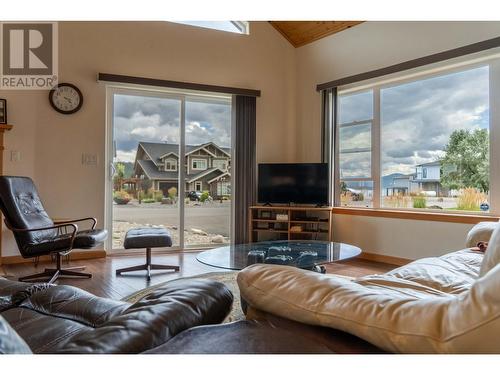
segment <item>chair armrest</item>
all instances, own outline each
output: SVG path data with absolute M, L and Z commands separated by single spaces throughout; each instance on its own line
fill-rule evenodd
M 230 311 L 233 299 L 232 294 L 224 284 L 212 280 L 190 279 L 184 279 L 171 282 L 131 305 L 121 314 L 110 319 L 93 330 L 86 331 L 73 337 L 65 343 L 58 353 L 140 353 L 165 343 L 177 334 L 189 328 L 200 325 L 221 323 Z
M 54 220 L 54 223 L 57 224 L 64 224 L 80 222 L 87 221 L 91 221 L 93 222 L 92 227 L 94 230 L 97 224 L 97 219 L 93 217 L 87 217 L 85 218 L 76 219 L 68 220 Z
M 476 247 L 479 241 L 488 242 L 493 232 L 500 224 L 497 222 L 481 222 L 477 224 L 468 232 L 466 240 L 466 248 Z
M 78 226 L 75 224 L 67 223 L 69 224 L 61 224 L 49 226 L 48 227 L 30 228 L 25 229 L 23 228 L 15 228 L 9 225 L 7 221 L 5 221 L 6 225 L 8 229 L 14 232 L 28 232 L 41 231 L 53 229 L 59 229 L 67 227 L 72 227 L 73 229 L 72 235 L 73 234 L 74 236 L 78 230 Z
M 60 234 L 60 229 L 65 228 L 71 227 L 73 229 L 70 235 L 71 235 L 70 240 L 70 244 L 69 248 L 65 251 L 69 252 L 73 249 L 73 245 L 76 235 L 78 231 L 78 227 L 75 223 L 58 224 L 46 227 L 34 228 L 25 229 L 21 228 L 15 228 L 10 225 L 7 220 L 4 220 L 5 224 L 6 224 L 7 228 L 14 232 L 21 233 L 41 231 L 54 229 L 58 229 L 58 234 Z

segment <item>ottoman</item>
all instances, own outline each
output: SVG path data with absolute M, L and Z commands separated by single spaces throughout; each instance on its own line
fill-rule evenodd
M 146 263 L 141 265 L 123 268 L 116 270 L 116 275 L 121 275 L 121 273 L 142 270 L 146 270 L 148 280 L 151 280 L 151 270 L 169 270 L 180 271 L 178 266 L 151 264 L 151 249 L 159 247 L 172 247 L 172 240 L 170 234 L 166 229 L 149 227 L 144 227 L 142 228 L 136 228 L 128 230 L 125 237 L 124 244 L 124 249 L 131 249 L 146 248 Z

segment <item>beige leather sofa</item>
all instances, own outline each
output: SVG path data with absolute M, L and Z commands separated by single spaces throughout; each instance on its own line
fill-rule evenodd
M 496 223 L 480 224 L 474 227 L 467 236 L 466 246 L 471 247 L 481 240 L 490 242 L 486 255 L 468 248 L 439 257 L 421 259 L 382 275 L 374 275 L 351 279 L 328 274 L 321 274 L 290 267 L 259 264 L 248 267 L 239 273 L 238 280 L 242 298 L 248 303 L 249 309 L 310 325 L 334 328 L 355 335 L 386 351 L 402 353 L 500 353 L 500 267 L 497 260 L 500 254 L 500 225 Z M 482 266 L 483 258 L 490 258 Z

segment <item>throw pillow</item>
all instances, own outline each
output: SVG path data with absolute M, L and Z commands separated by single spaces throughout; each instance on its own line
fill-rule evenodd
M 487 252 L 486 250 L 480 269 L 479 278 L 483 276 L 490 270 L 500 263 L 500 224 L 495 229 L 488 244 Z

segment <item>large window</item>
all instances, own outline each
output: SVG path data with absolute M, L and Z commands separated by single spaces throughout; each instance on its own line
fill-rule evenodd
M 490 113 L 489 109 L 490 77 L 490 64 L 483 64 L 451 71 L 422 75 L 418 78 L 408 79 L 366 86 L 362 89 L 350 88 L 343 91 L 339 89 L 337 135 L 338 139 L 339 185 L 337 200 L 343 206 L 401 209 L 418 209 L 472 211 L 489 211 L 490 201 Z
M 247 21 L 176 21 L 176 23 L 179 23 L 197 27 L 212 29 L 222 31 L 243 34 L 249 34 L 249 25 Z

